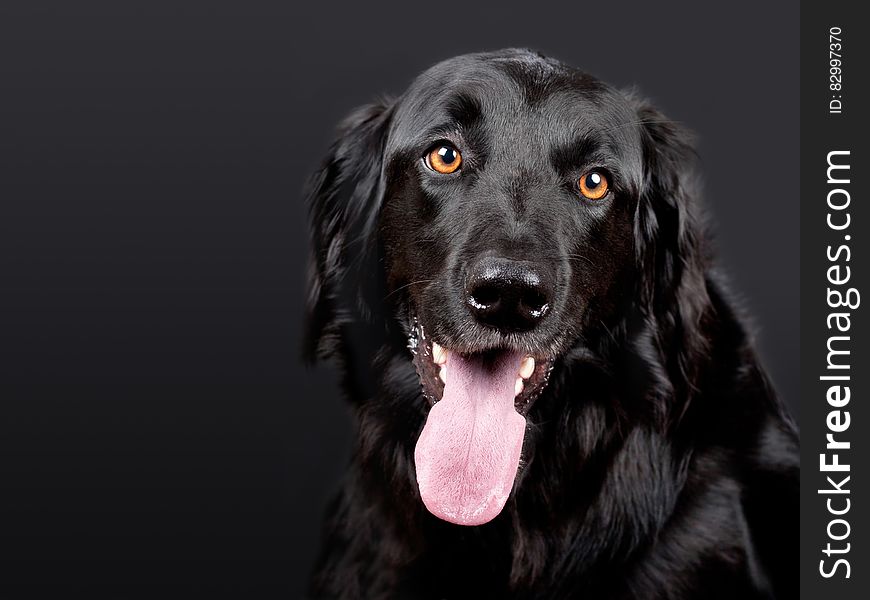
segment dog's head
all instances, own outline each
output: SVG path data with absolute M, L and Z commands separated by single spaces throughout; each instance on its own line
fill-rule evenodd
M 660 331 L 685 330 L 698 314 L 679 290 L 699 284 L 698 254 L 685 171 L 690 149 L 684 135 L 646 104 L 574 69 L 525 50 L 459 56 L 441 63 L 422 74 L 399 99 L 360 109 L 347 121 L 322 170 L 314 178 L 310 194 L 314 246 L 308 340 L 311 353 L 353 355 L 346 340 L 354 335 L 377 351 L 384 345 L 407 342 L 421 382 L 422 397 L 432 406 L 415 450 L 417 478 L 424 503 L 434 514 L 459 524 L 485 523 L 499 513 L 511 489 L 522 449 L 525 415 L 546 386 L 551 369 L 570 348 L 613 334 L 628 314 L 640 321 L 661 321 Z M 366 370 L 358 357 L 353 366 L 358 374 Z

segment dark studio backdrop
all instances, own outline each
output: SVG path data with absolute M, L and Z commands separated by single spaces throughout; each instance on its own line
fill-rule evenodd
M 316 550 L 321 514 L 350 454 L 351 424 L 330 367 L 304 368 L 299 359 L 306 235 L 300 187 L 328 148 L 337 120 L 380 93 L 399 94 L 420 70 L 455 53 L 524 45 L 574 64 L 617 86 L 636 85 L 668 115 L 696 131 L 720 262 L 757 326 L 760 351 L 779 392 L 798 415 L 799 296 L 798 179 L 798 3 L 482 3 L 422 2 L 389 4 L 260 2 L 92 3 L 0 3 L 0 557 L 0 597 L 67 597 L 73 591 L 114 598 L 216 595 L 257 598 L 299 598 Z

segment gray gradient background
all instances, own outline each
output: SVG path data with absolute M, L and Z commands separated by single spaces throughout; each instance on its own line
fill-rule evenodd
M 0 418 L 0 559 L 9 570 L 0 585 L 28 596 L 75 591 L 116 597 L 197 596 L 299 597 L 317 545 L 320 516 L 349 455 L 351 424 L 329 367 L 306 369 L 298 362 L 306 239 L 300 187 L 325 152 L 338 119 L 381 93 L 400 93 L 416 73 L 441 59 L 463 52 L 525 45 L 569 62 L 619 86 L 635 85 L 667 114 L 697 132 L 712 224 L 717 234 L 720 262 L 757 326 L 759 349 L 777 387 L 797 415 L 799 334 L 798 91 L 798 3 L 495 3 L 235 3 L 3 3 L 0 7 L 0 381 L 4 414 Z

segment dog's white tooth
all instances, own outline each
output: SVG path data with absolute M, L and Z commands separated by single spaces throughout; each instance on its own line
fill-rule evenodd
M 442 365 L 439 371 L 439 377 L 446 386 L 447 373 L 447 370 L 446 365 Z
M 515 396 L 517 396 L 521 394 L 524 388 L 523 380 L 521 378 L 517 378 L 515 384 Z
M 441 365 L 446 364 L 448 356 L 448 351 L 444 348 L 437 344 L 438 343 L 433 342 L 433 363 Z
M 535 365 L 535 361 L 533 357 L 529 356 L 522 361 L 519 372 L 520 376 L 524 379 L 528 379 L 534 371 Z

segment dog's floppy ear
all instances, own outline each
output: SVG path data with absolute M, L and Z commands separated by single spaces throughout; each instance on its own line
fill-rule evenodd
M 385 100 L 356 109 L 340 126 L 338 137 L 332 145 L 320 168 L 310 179 L 306 192 L 309 212 L 310 244 L 306 330 L 304 340 L 304 356 L 311 361 L 331 355 L 341 342 L 342 327 L 366 319 L 371 309 L 366 303 L 363 288 L 375 285 L 376 271 L 371 259 L 377 251 L 374 233 L 383 190 L 383 154 L 393 103 Z
M 636 100 L 638 119 L 641 123 L 644 160 L 644 178 L 635 218 L 635 231 L 637 258 L 644 275 L 639 293 L 647 318 L 655 320 L 659 349 L 670 348 L 674 351 L 662 353 L 663 366 L 669 374 L 677 395 L 685 397 L 690 391 L 694 377 L 693 367 L 698 361 L 694 359 L 705 349 L 703 337 L 698 334 L 698 326 L 709 301 L 706 286 L 706 252 L 702 225 L 698 217 L 700 187 L 695 168 L 696 156 L 691 135 L 679 125 L 665 117 L 646 102 Z

